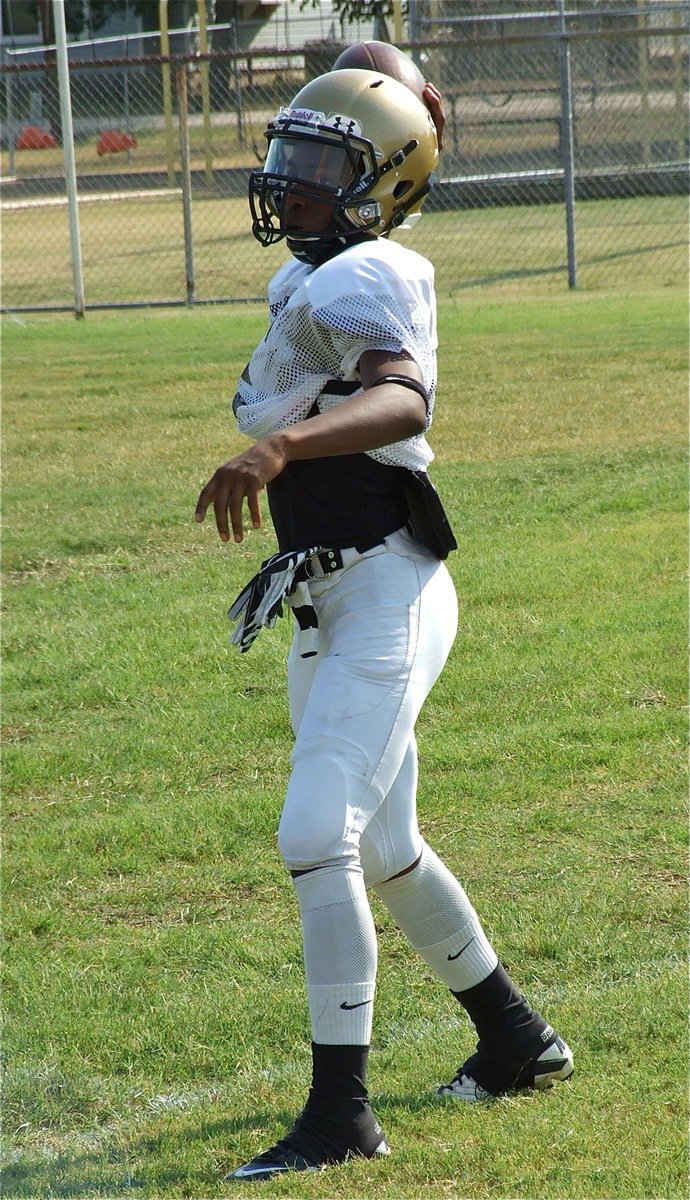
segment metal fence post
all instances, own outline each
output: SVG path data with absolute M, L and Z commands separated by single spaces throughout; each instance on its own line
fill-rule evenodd
M 640 33 L 638 40 L 638 53 L 640 88 L 641 116 L 640 127 L 642 142 L 643 165 L 648 166 L 652 160 L 651 150 L 652 136 L 651 109 L 650 100 L 650 77 L 649 50 L 646 32 L 647 24 L 647 16 L 645 11 L 641 10 L 638 14 L 638 26 Z
M 180 62 L 177 67 L 178 110 L 183 210 L 186 278 L 186 302 L 191 305 L 195 299 L 195 278 L 191 202 L 191 178 L 188 115 L 187 74 L 186 63 Z
M 233 56 L 232 65 L 232 70 L 235 87 L 235 94 L 237 110 L 237 125 L 238 141 L 240 146 L 244 148 L 245 142 L 245 132 L 242 89 L 240 75 L 239 61 Z M 237 21 L 232 21 L 232 45 L 235 56 L 238 51 Z
M 676 111 L 682 120 L 685 91 L 684 82 L 683 62 L 681 34 L 681 14 L 680 9 L 675 9 L 672 14 L 673 20 L 673 83 Z M 681 143 L 678 148 L 678 157 L 682 156 L 684 149 Z
M 75 316 L 81 319 L 85 314 L 85 304 L 77 192 L 77 186 L 74 141 L 66 35 L 66 28 L 64 0 L 53 0 L 61 119 L 64 164 L 68 204 Z
M 561 117 L 561 135 L 560 140 L 563 165 L 566 218 L 568 275 L 569 288 L 575 288 L 577 284 L 577 265 L 575 219 L 575 175 L 574 152 L 572 88 L 569 42 L 566 33 L 564 0 L 558 0 L 560 37 L 559 46 Z
M 411 44 L 411 56 L 417 67 L 421 69 L 420 42 L 420 32 L 418 0 L 409 0 L 408 13 L 408 37 Z
M 208 59 L 204 59 L 200 67 L 204 138 L 206 173 L 206 184 L 211 187 L 213 183 L 213 156 L 211 135 L 210 92 L 210 69 Z M 197 0 L 199 28 L 199 42 L 201 54 L 205 56 L 208 52 L 208 43 L 206 21 L 205 0 Z
M 175 170 L 173 140 L 171 71 L 170 56 L 170 45 L 168 21 L 168 0 L 159 0 L 160 47 L 163 60 L 161 64 L 164 124 L 166 140 L 167 160 L 167 176 L 168 186 L 174 186 L 175 180 Z
M 13 98 L 12 73 L 8 72 L 5 79 L 6 87 L 6 115 L 9 161 L 9 173 L 10 177 L 16 176 L 16 136 L 13 106 Z

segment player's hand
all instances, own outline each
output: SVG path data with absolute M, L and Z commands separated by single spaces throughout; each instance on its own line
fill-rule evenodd
M 204 521 L 209 505 L 213 505 L 217 529 L 222 542 L 230 539 L 230 524 L 235 543 L 243 542 L 243 505 L 246 500 L 253 528 L 261 527 L 261 513 L 258 493 L 285 468 L 286 458 L 277 437 L 270 435 L 258 442 L 248 450 L 236 456 L 218 468 L 200 493 L 195 512 L 195 521 L 200 522 Z
M 443 132 L 446 118 L 443 100 L 441 94 L 434 84 L 427 80 L 423 92 L 423 97 L 431 116 L 436 129 L 439 152 L 443 147 Z

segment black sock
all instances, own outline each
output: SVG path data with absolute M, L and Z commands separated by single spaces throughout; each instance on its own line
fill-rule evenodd
M 340 1162 L 350 1153 L 368 1156 L 374 1153 L 385 1136 L 369 1107 L 366 1077 L 369 1046 L 312 1044 L 313 1067 L 312 1081 L 306 1106 L 289 1136 L 289 1145 L 317 1164 L 326 1161 Z
M 537 1044 L 540 1036 L 548 1024 L 530 1006 L 524 996 L 515 987 L 503 966 L 500 962 L 492 973 L 482 982 L 467 990 L 453 993 L 465 1009 L 476 1028 L 479 1040 L 478 1049 L 479 1053 L 504 1052 L 513 1045 L 523 1048 L 527 1045 Z
M 367 1101 L 366 1077 L 368 1062 L 369 1046 L 341 1045 L 332 1045 L 312 1043 L 312 1080 L 310 1095 L 316 1095 L 320 1104 L 338 1103 L 355 1099 Z

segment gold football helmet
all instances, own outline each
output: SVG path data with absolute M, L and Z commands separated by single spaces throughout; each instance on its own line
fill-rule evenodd
M 439 157 L 435 127 L 426 106 L 403 84 L 374 70 L 344 69 L 320 76 L 301 89 L 288 108 L 281 109 L 265 130 L 269 150 L 262 170 L 250 174 L 249 198 L 253 221 L 252 233 L 265 246 L 285 238 L 292 253 L 299 259 L 318 264 L 364 234 L 385 235 L 420 210 Z M 322 214 L 318 230 L 294 221 L 294 208 L 310 208 Z

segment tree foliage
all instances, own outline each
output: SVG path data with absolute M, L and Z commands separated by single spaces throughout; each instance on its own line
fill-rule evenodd
M 394 9 L 393 0 L 333 0 L 333 8 L 336 15 L 342 20 L 354 21 L 359 20 L 371 20 L 384 19 L 393 15 Z M 301 8 L 312 7 L 319 7 L 320 0 L 301 0 Z M 408 3 L 402 3 L 401 7 L 403 16 L 407 15 Z

